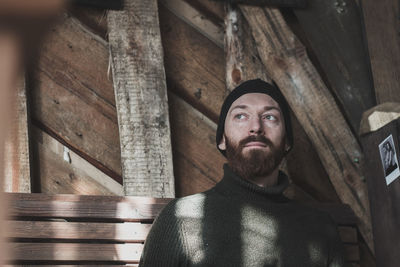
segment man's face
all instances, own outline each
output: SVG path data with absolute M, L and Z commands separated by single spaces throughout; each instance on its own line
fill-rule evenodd
M 220 150 L 226 150 L 227 159 L 230 164 L 238 174 L 244 177 L 268 175 L 277 168 L 283 157 L 286 146 L 285 129 L 285 125 L 281 110 L 277 102 L 268 95 L 260 93 L 250 93 L 242 96 L 233 102 L 228 112 L 225 122 L 224 135 L 219 145 Z

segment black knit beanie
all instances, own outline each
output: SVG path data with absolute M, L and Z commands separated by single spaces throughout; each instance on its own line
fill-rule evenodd
M 273 98 L 278 104 L 282 112 L 284 118 L 286 134 L 287 142 L 288 140 L 289 149 L 286 153 L 292 148 L 293 144 L 293 136 L 289 108 L 287 103 L 284 97 L 276 85 L 273 85 L 259 79 L 255 79 L 253 80 L 249 80 L 242 83 L 238 86 L 228 95 L 223 104 L 220 113 L 216 135 L 216 142 L 218 150 L 226 157 L 225 150 L 220 150 L 218 146 L 223 136 L 224 130 L 224 126 L 227 114 L 233 102 L 240 97 L 245 94 L 250 93 L 261 93 L 266 94 Z

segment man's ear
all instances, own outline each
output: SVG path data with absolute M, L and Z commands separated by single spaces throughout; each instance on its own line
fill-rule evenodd
M 223 135 L 221 140 L 219 144 L 218 143 L 218 148 L 221 150 L 226 150 L 226 146 L 225 135 Z

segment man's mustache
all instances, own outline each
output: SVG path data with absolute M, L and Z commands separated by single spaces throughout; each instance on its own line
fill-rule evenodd
M 239 147 L 244 147 L 247 143 L 252 142 L 261 142 L 265 144 L 267 146 L 273 147 L 273 142 L 264 136 L 249 136 L 244 139 L 242 139 L 239 143 Z

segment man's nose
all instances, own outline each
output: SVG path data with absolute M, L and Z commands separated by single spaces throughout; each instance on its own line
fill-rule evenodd
M 250 121 L 250 134 L 255 135 L 259 135 L 263 133 L 263 129 L 261 119 L 257 117 L 258 118 L 252 118 Z

